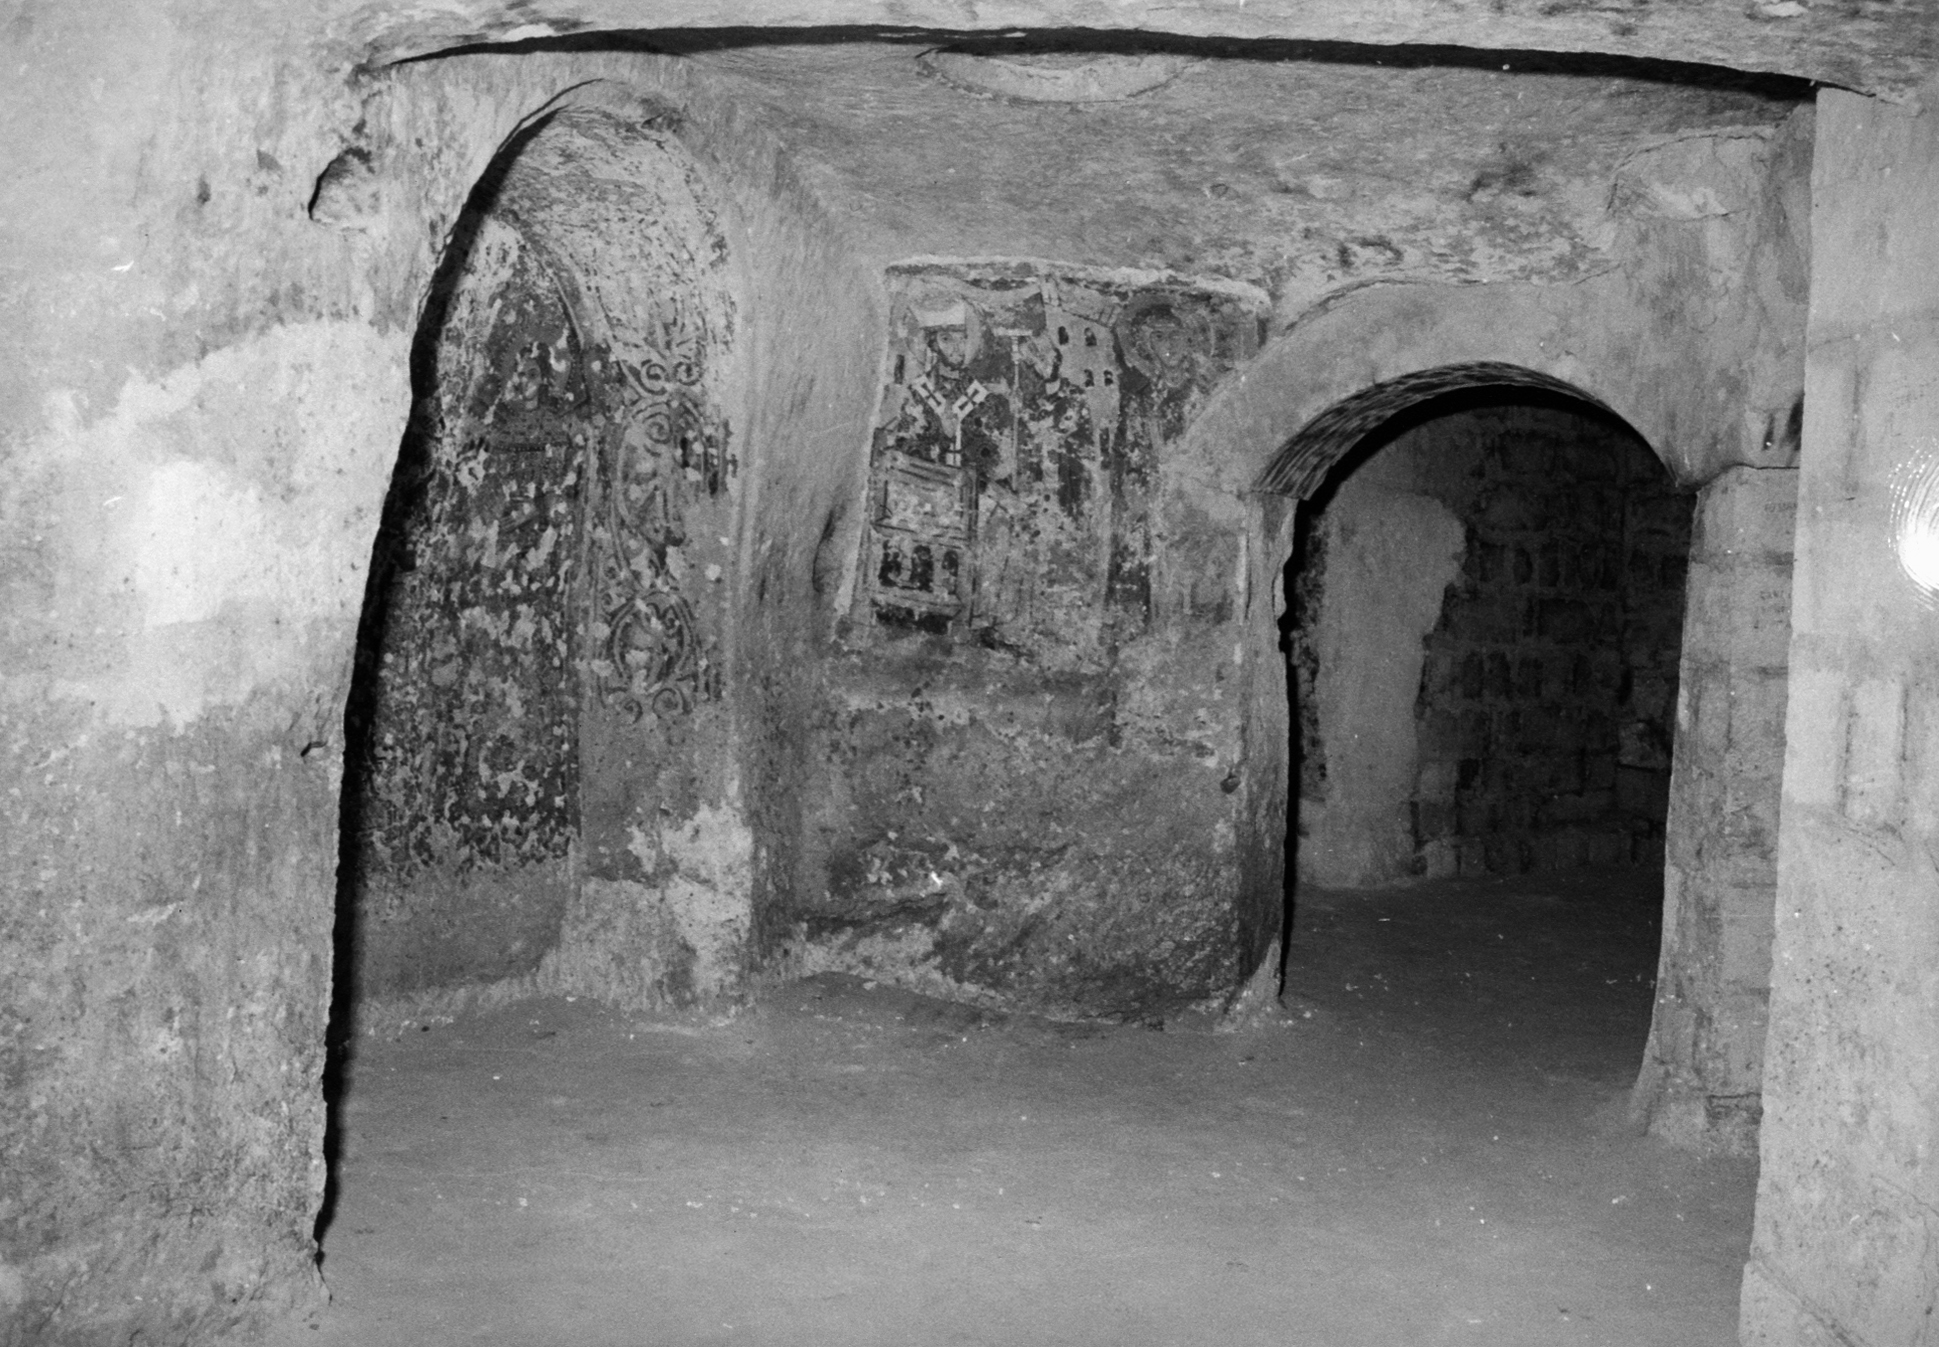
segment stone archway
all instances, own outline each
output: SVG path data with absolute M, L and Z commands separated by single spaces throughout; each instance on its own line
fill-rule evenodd
M 1667 350 L 1649 300 L 1616 275 L 1573 286 L 1390 287 L 1348 295 L 1283 333 L 1202 416 L 1190 434 L 1203 475 L 1258 502 L 1251 580 L 1255 589 L 1279 594 L 1279 604 L 1255 615 L 1247 641 L 1256 669 L 1251 741 L 1263 755 L 1284 742 L 1284 715 L 1264 699 L 1284 688 L 1269 673 L 1279 660 L 1280 568 L 1291 553 L 1296 510 L 1365 431 L 1407 407 L 1457 388 L 1494 384 L 1561 393 L 1623 419 L 1656 451 L 1678 484 L 1698 492 L 1666 846 L 1665 932 L 1650 1042 L 1633 1098 L 1637 1112 L 1659 1135 L 1741 1151 L 1754 1146 L 1768 987 L 1795 483 L 1795 434 L 1748 430 L 1796 423 L 1785 408 L 1746 409 L 1718 398 L 1737 352 L 1678 337 Z
M 734 754 L 726 692 L 741 491 L 731 412 L 738 277 L 722 209 L 660 107 L 600 86 L 572 91 L 509 139 L 462 216 L 428 304 L 413 364 L 418 406 L 393 485 L 379 551 L 405 560 L 376 568 L 360 654 L 359 741 L 347 792 L 343 925 L 354 931 L 355 978 L 380 1019 L 510 979 L 510 991 L 555 986 L 636 1005 L 710 997 L 739 987 L 753 923 L 746 874 L 751 837 L 726 781 Z
M 1660 871 L 1692 505 L 1644 442 L 1614 417 L 1582 400 L 1519 380 L 1455 387 L 1373 426 L 1307 503 L 1285 581 L 1291 607 L 1286 634 L 1298 733 L 1297 875 L 1308 886 L 1356 888 L 1407 881 L 1578 869 Z M 1436 387 L 1497 372 L 1470 365 L 1429 381 Z M 1389 402 L 1391 390 L 1370 390 L 1364 401 Z
M 1258 489 L 1309 500 L 1330 470 L 1363 439 L 1407 410 L 1448 394 L 1486 387 L 1533 390 L 1555 394 L 1608 412 L 1607 406 L 1563 380 L 1521 366 L 1500 361 L 1477 361 L 1418 371 L 1375 384 L 1332 405 L 1301 428 L 1271 460 L 1259 477 Z

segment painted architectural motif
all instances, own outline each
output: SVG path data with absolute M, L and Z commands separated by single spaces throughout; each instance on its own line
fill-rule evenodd
M 353 866 L 362 878 L 407 876 L 427 868 L 523 865 L 563 857 L 577 830 L 578 623 L 574 604 L 584 481 L 579 443 L 586 399 L 581 354 L 558 296 L 512 230 L 481 229 L 467 266 L 439 291 L 445 326 L 404 441 L 378 541 L 359 650 L 362 667 L 345 716 L 353 781 L 362 784 L 345 799 Z

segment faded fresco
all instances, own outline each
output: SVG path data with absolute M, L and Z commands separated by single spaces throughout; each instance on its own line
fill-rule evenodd
M 1239 287 L 1150 273 L 1045 272 L 1031 263 L 899 267 L 888 275 L 891 309 L 856 579 L 834 685 L 826 790 L 811 806 L 827 887 L 795 909 L 802 966 L 893 976 L 955 997 L 997 997 L 1051 1012 L 1149 1018 L 1229 984 L 1241 957 L 1237 841 L 1243 705 L 1230 631 L 1240 612 L 1241 509 L 1229 498 L 1214 500 L 1172 456 L 1193 416 L 1258 347 L 1267 298 Z
M 709 369 L 724 326 L 667 267 L 630 266 L 622 277 L 580 270 L 569 228 L 534 229 L 519 213 L 542 220 L 536 189 L 516 177 L 501 203 L 504 215 L 474 221 L 463 264 L 439 280 L 418 360 L 421 386 L 380 533 L 359 647 L 360 666 L 347 713 L 344 879 L 355 906 L 360 987 L 375 994 L 526 970 L 553 944 L 581 862 L 638 865 L 626 845 L 642 791 L 655 818 L 670 793 L 661 777 L 692 772 L 670 746 L 721 691 L 717 617 L 709 608 L 736 468 Z M 642 255 L 672 252 L 661 238 L 641 236 Z
M 595 418 L 599 451 L 591 483 L 588 522 L 594 600 L 590 668 L 595 696 L 637 722 L 649 714 L 674 717 L 719 694 L 719 666 L 685 591 L 688 499 L 721 500 L 734 466 L 725 453 L 725 425 L 703 387 L 707 333 L 675 299 L 654 307 L 642 347 L 627 358 L 607 349 L 595 363 L 603 415 Z
M 434 382 L 418 400 L 386 508 L 359 647 L 362 666 L 347 716 L 352 752 L 351 837 L 359 878 L 403 877 L 433 867 L 513 866 L 565 857 L 577 827 L 578 633 L 573 600 L 581 541 L 584 426 L 589 396 L 577 341 L 554 287 L 510 230 L 486 229 L 446 303 L 449 338 L 432 355 Z
M 1027 267 L 900 268 L 890 274 L 892 314 L 883 397 L 872 447 L 868 526 L 857 594 L 869 622 L 947 634 L 1084 662 L 1113 642 L 1144 630 L 1151 620 L 1152 515 L 1160 446 L 1180 433 L 1190 410 L 1218 378 L 1257 348 L 1258 318 L 1245 296 L 1174 284 L 1145 285 L 1122 279 L 1046 275 Z
M 599 116 L 574 116 L 561 125 L 571 133 L 538 140 L 522 155 L 498 205 L 545 263 L 586 349 L 588 478 L 586 519 L 591 602 L 589 654 L 592 700 L 632 721 L 678 717 L 719 694 L 718 660 L 693 602 L 725 522 L 739 468 L 722 411 L 718 354 L 731 340 L 734 317 L 721 285 L 727 243 L 693 166 L 660 136 Z

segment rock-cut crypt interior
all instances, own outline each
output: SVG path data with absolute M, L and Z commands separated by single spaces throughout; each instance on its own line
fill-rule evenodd
M 853 972 L 947 999 L 1068 1020 L 1155 1021 L 1275 982 L 1290 884 L 1363 886 L 1596 865 L 1661 869 L 1662 963 L 1632 1113 L 1667 1145 L 1756 1156 L 1760 1170 L 1740 1329 L 1745 1344 L 1926 1343 L 1939 1301 L 1939 31 L 1924 0 L 1584 5 L 1273 0 L 1085 5 L 613 0 L 45 5 L 7 6 L 0 411 L 4 450 L 4 884 L 0 928 L 0 1343 L 193 1342 L 313 1300 L 331 1046 L 354 1027 L 481 994 L 572 994 L 630 1010 L 734 1010 L 799 977 Z

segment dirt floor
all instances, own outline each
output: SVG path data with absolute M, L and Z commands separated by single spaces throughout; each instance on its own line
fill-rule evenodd
M 271 1337 L 278 1346 L 713 1344 L 1197 1344 L 1716 1347 L 1735 1342 L 1736 1292 L 1750 1227 L 1754 1165 L 1678 1154 L 1634 1134 L 1622 1107 L 1648 1028 L 1658 895 L 1646 877 L 1569 877 L 1300 896 L 1283 1017 L 1243 1033 L 1213 1032 L 1209 1019 L 1151 1027 L 1068 1025 L 993 1016 L 844 978 L 813 978 L 717 1026 L 624 1018 L 589 1002 L 535 1001 L 360 1047 L 345 1099 L 340 1191 L 322 1246 L 334 1303 L 318 1322 L 288 1322 Z

